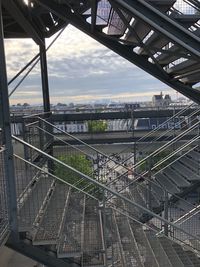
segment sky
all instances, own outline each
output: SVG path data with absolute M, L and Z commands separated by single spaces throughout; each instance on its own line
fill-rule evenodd
M 59 38 L 49 50 L 47 56 L 48 62 L 49 84 L 51 100 L 51 104 L 62 103 L 84 103 L 106 101 L 126 102 L 143 101 L 150 100 L 154 94 L 158 94 L 162 91 L 165 94 L 169 94 L 174 98 L 178 97 L 175 91 L 121 57 L 78 30 L 71 26 L 68 26 Z M 38 47 L 31 39 L 24 39 L 20 40 L 5 40 L 5 45 L 7 66 L 8 81 L 29 61 L 39 52 Z M 42 104 L 42 96 L 40 72 L 40 65 L 38 64 L 10 98 L 10 104 L 24 103 L 35 104 Z M 11 91 L 19 80 L 9 86 L 9 91 Z M 52 38 L 46 40 L 47 46 L 52 40 Z

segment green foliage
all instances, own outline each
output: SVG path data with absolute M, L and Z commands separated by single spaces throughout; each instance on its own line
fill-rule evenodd
M 105 132 L 108 126 L 106 121 L 98 120 L 99 121 L 95 120 L 97 121 L 88 121 L 88 131 L 91 132 Z
M 69 169 L 65 167 L 60 164 L 56 164 L 55 173 L 55 175 L 69 183 L 75 185 L 75 183 L 78 188 L 83 188 L 87 187 L 87 192 L 93 190 L 94 186 L 80 175 Z M 88 159 L 87 159 L 85 155 L 77 154 L 73 154 L 75 155 L 66 155 L 58 157 L 59 160 L 63 162 L 77 170 L 84 174 L 89 175 L 87 176 L 93 177 L 93 171 L 92 162 Z

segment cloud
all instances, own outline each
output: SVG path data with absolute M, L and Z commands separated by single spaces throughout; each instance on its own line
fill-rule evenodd
M 48 68 L 51 102 L 73 102 L 71 101 L 85 102 L 92 101 L 96 99 L 127 99 L 131 102 L 131 98 L 138 101 L 142 97 L 150 97 L 156 92 L 163 90 L 169 90 L 166 86 L 151 76 L 124 59 L 87 36 L 73 27 L 69 26 L 51 48 L 48 52 Z M 6 40 L 5 44 L 6 48 L 8 77 L 10 78 L 14 75 L 29 61 L 39 52 L 38 46 L 34 44 L 32 40 Z M 36 67 L 11 98 L 11 102 L 16 101 L 20 101 L 20 98 L 26 99 L 26 102 L 32 103 L 37 101 L 41 104 L 42 100 L 40 69 L 40 63 Z M 53 38 L 46 41 L 47 45 L 51 42 Z M 9 88 L 12 89 L 19 79 Z

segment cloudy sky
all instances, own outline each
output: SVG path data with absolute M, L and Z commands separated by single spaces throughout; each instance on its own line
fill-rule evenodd
M 158 93 L 162 90 L 165 93 L 169 93 L 175 98 L 176 92 L 127 61 L 122 58 L 71 26 L 68 26 L 56 42 L 48 52 L 48 60 L 49 82 L 51 99 L 51 103 L 55 103 L 59 102 L 66 103 L 74 102 L 81 103 L 85 103 L 104 100 L 117 101 L 137 101 L 150 100 L 153 94 Z M 7 60 L 7 65 L 8 79 L 12 78 L 32 57 L 38 53 L 38 47 L 30 40 L 6 40 L 5 44 Z M 27 102 L 33 104 L 37 104 L 42 103 L 40 72 L 39 63 L 16 91 L 10 99 L 11 104 L 22 103 Z M 9 87 L 10 92 L 15 86 L 16 82 Z M 52 41 L 49 38 L 47 45 Z

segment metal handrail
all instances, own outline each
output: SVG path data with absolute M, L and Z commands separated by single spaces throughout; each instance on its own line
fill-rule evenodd
M 36 168 L 39 171 L 53 178 L 58 181 L 63 182 L 61 183 L 66 184 L 71 187 L 93 199 L 97 200 L 97 201 L 99 200 L 92 195 L 87 192 L 84 191 L 77 187 L 72 184 L 68 183 L 67 181 L 62 179 L 48 171 L 36 165 L 29 161 L 28 161 L 21 157 L 15 154 L 14 153 L 14 157 L 19 159 L 20 160 L 21 160 L 32 167 Z M 112 201 L 108 202 L 109 206 L 113 210 L 133 221 L 137 223 L 143 227 L 144 225 L 143 223 L 139 221 L 134 217 L 128 214 L 128 212 L 125 206 L 122 211 L 122 207 L 118 208 Z M 158 232 L 153 228 L 149 225 L 145 225 L 147 229 L 152 230 L 155 234 L 155 235 L 159 236 L 160 233 L 162 233 L 162 231 Z M 172 241 L 180 243 L 181 241 L 177 239 L 171 238 L 170 238 L 167 236 L 165 237 L 169 239 L 170 240 L 174 240 Z M 183 243 L 184 245 L 188 245 L 194 252 L 196 252 L 195 248 L 187 244 Z M 190 235 L 189 233 L 188 235 Z M 123 202 L 124 204 L 124 201 Z
M 42 121 L 48 124 L 64 133 L 72 138 L 73 138 L 80 142 L 91 149 L 100 154 L 103 155 L 111 160 L 116 163 L 116 161 L 114 160 L 95 148 L 89 145 L 83 141 L 62 130 L 50 123 L 45 120 L 40 118 Z M 134 181 L 135 182 L 142 178 L 147 181 L 148 180 L 146 176 L 146 174 L 149 172 L 147 171 L 141 174 L 139 174 L 134 171 L 134 174 L 138 176 L 137 177 Z M 161 151 L 157 150 L 144 159 L 143 160 L 139 166 L 145 162 L 149 157 L 157 155 L 157 154 Z M 126 172 L 121 175 L 118 176 L 113 180 L 106 185 L 109 186 L 111 185 L 118 180 L 119 180 L 119 178 L 126 174 Z M 178 152 L 179 152 L 186 147 L 191 144 L 194 140 L 188 142 L 187 145 L 183 146 L 183 148 L 178 150 Z M 187 132 L 189 132 L 199 124 L 199 122 L 197 122 L 195 126 L 194 124 L 191 128 L 187 129 Z M 131 181 L 127 186 L 122 189 L 123 190 L 125 189 L 133 183 L 133 181 Z M 127 168 L 122 164 L 119 165 L 126 169 L 129 170 L 129 168 Z M 181 133 L 181 137 L 185 135 L 185 131 L 184 133 Z M 180 138 L 180 136 L 176 136 L 175 140 Z M 176 154 L 174 153 L 168 158 L 170 158 Z M 161 188 L 167 192 L 161 185 L 160 188 Z M 88 187 L 87 185 L 84 189 L 86 190 Z M 41 128 L 41 130 L 45 131 L 45 132 L 47 131 Z M 83 182 L 80 179 L 79 183 Z M 160 186 L 156 183 L 155 184 L 156 186 Z M 161 149 L 162 152 L 162 146 L 160 149 Z M 157 168 L 160 164 L 157 166 L 156 166 Z M 135 164 L 134 166 L 131 168 L 134 168 Z M 51 135 L 53 134 L 48 133 Z M 81 152 L 85 153 L 84 151 Z M 139 164 L 140 162 L 136 163 Z M 61 139 L 59 138 L 58 138 L 59 140 Z M 169 192 L 168 192 L 168 193 L 172 194 Z M 61 140 L 63 141 L 62 138 Z M 164 160 L 162 163 L 163 164 Z M 172 139 L 171 141 L 173 141 Z M 173 145 L 173 142 L 172 143 Z M 171 143 L 170 144 L 171 146 Z M 118 165 L 118 162 L 117 163 Z M 138 168 L 138 165 L 137 166 Z
M 35 150 L 47 158 L 59 164 L 73 172 L 85 178 L 85 180 L 86 180 L 102 189 L 104 192 L 108 192 L 125 202 L 145 212 L 151 216 L 166 224 L 183 233 L 191 237 L 200 241 L 199 237 L 194 236 L 178 226 L 164 218 L 161 217 L 155 213 L 137 203 L 133 201 L 121 194 L 115 191 L 101 183 L 97 181 L 85 174 L 68 165 L 57 159 L 45 152 L 27 143 L 19 138 L 12 135 L 12 138 L 22 144 L 34 150 Z

